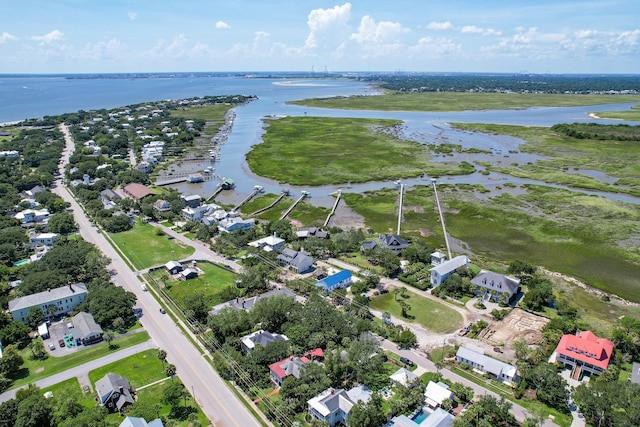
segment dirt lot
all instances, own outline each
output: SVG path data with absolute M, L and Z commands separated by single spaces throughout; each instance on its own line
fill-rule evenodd
M 536 344 L 542 340 L 543 336 L 541 330 L 549 321 L 550 319 L 529 313 L 516 307 L 502 321 L 493 323 L 482 332 L 480 339 L 493 345 L 499 345 L 503 344 L 510 348 L 513 341 L 517 339 L 524 338 L 530 344 Z

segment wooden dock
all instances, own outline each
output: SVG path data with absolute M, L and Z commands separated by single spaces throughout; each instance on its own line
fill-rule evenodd
M 334 203 L 333 207 L 331 211 L 328 215 L 323 225 L 323 227 L 326 227 L 328 224 L 331 218 L 335 213 L 335 211 L 337 207 L 341 197 L 341 190 L 338 190 L 336 199 Z
M 286 196 L 289 194 L 289 190 L 283 190 L 279 197 L 275 199 L 272 203 L 267 206 L 260 209 L 248 215 L 250 216 L 254 216 L 259 214 L 273 207 L 278 203 Z
M 251 193 L 243 200 L 236 206 L 232 209 L 232 212 L 236 212 L 239 209 L 246 203 L 249 201 L 259 193 L 263 191 L 263 187 L 259 185 L 256 185 Z
M 310 193 L 306 191 L 302 191 L 300 196 L 286 212 L 282 215 L 280 219 L 282 220 L 286 218 L 289 214 L 297 205 L 300 202 L 305 198 L 309 196 Z

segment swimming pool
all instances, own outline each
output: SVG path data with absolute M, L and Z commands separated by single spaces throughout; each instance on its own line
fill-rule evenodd
M 422 410 L 412 419 L 416 424 L 420 424 L 430 415 L 423 410 Z
M 26 264 L 30 262 L 30 260 L 28 259 L 22 259 L 24 260 L 17 261 L 13 263 L 14 266 L 18 266 Z

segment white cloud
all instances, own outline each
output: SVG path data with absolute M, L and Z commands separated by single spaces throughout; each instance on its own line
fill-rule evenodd
M 427 25 L 427 29 L 438 31 L 453 30 L 457 29 L 456 28 L 450 21 L 445 21 L 447 22 L 432 22 Z
M 438 58 L 448 55 L 459 55 L 462 51 L 462 45 L 455 43 L 452 39 L 446 38 L 438 38 L 424 37 L 419 40 L 417 44 L 409 48 L 409 52 L 413 58 L 427 58 L 431 59 Z
M 0 36 L 0 44 L 2 44 L 11 41 L 17 41 L 18 39 L 19 38 L 7 32 L 3 32 Z
M 215 27 L 217 29 L 230 29 L 231 27 L 229 24 L 221 20 L 220 20 L 216 22 Z
M 95 61 L 102 60 L 111 60 L 120 59 L 126 52 L 127 48 L 117 38 L 113 38 L 103 42 L 93 43 L 87 43 L 84 48 L 78 52 L 78 56 L 83 59 L 90 59 Z
M 64 34 L 58 30 L 53 30 L 51 32 L 41 36 L 32 36 L 31 39 L 40 42 L 40 44 L 48 44 L 63 39 Z
M 474 25 L 470 25 L 468 26 L 464 26 L 460 29 L 461 33 L 470 34 L 478 34 L 487 36 L 490 35 L 494 35 L 498 36 L 502 34 L 502 32 L 489 28 L 485 29 L 485 28 L 478 27 Z
M 305 42 L 305 49 L 312 49 L 319 46 L 332 47 L 340 44 L 340 38 L 347 35 L 349 31 L 347 25 L 351 12 L 351 4 L 348 2 L 342 5 L 337 5 L 329 9 L 315 9 L 310 12 L 308 16 L 307 23 L 310 31 Z
M 399 23 L 387 21 L 381 21 L 377 23 L 373 18 L 367 15 L 362 18 L 357 33 L 352 34 L 351 38 L 362 44 L 371 44 L 394 43 L 398 41 L 397 38 L 400 34 L 410 31 Z
M 137 17 L 137 13 L 135 12 L 128 12 L 128 16 L 130 20 L 135 20 Z

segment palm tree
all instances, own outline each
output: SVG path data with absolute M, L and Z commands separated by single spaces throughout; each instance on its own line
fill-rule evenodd
M 158 352 L 157 356 L 159 360 L 161 360 L 163 367 L 164 370 L 164 365 L 166 360 L 167 354 L 165 350 L 161 349 Z
M 165 368 L 165 374 L 171 378 L 173 382 L 173 377 L 176 373 L 176 366 L 172 364 L 168 364 Z

